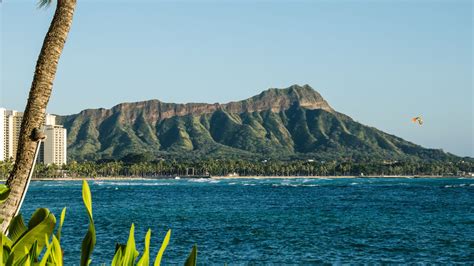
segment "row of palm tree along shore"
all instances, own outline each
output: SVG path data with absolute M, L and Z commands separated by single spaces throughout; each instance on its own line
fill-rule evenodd
M 254 162 L 239 160 L 209 160 L 196 162 L 162 161 L 129 164 L 120 161 L 102 162 L 73 162 L 62 166 L 37 164 L 33 175 L 33 179 L 58 178 L 67 178 L 71 179 L 82 178 L 161 178 L 199 178 L 220 177 L 322 177 L 330 176 L 337 177 L 422 177 L 471 176 L 474 171 L 474 162 L 469 161 L 449 162 L 381 162 L 361 163 L 332 161 L 328 162 L 296 161 L 285 162 L 279 161 L 260 161 Z M 9 161 L 0 162 L 0 178 L 5 179 L 13 168 L 13 163 Z

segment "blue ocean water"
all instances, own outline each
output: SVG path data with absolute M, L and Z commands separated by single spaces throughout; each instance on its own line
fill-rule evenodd
M 171 241 L 164 255 L 163 264 L 183 264 L 194 243 L 198 244 L 198 264 L 308 264 L 331 263 L 449 263 L 474 264 L 474 179 L 451 178 L 421 179 L 382 179 L 354 178 L 350 179 L 273 179 L 185 180 L 89 181 L 93 199 L 93 211 L 97 233 L 97 245 L 93 254 L 93 265 L 112 262 L 116 242 L 126 243 L 131 223 L 135 223 L 135 236 L 140 251 L 147 228 L 152 228 L 152 253 L 154 257 L 167 230 L 172 229 Z M 68 207 L 61 240 L 67 265 L 77 265 L 80 257 L 80 246 L 87 229 L 87 216 L 82 202 L 80 181 L 32 181 L 22 211 L 27 220 L 37 207 L 48 207 L 59 217 L 62 207 Z

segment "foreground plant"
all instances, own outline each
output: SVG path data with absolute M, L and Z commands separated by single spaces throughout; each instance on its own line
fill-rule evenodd
M 2 233 L 0 240 L 0 245 L 4 248 L 0 248 L 0 265 L 14 266 L 19 265 L 37 265 L 41 266 L 52 265 L 63 265 L 63 250 L 60 244 L 62 227 L 64 222 L 66 211 L 65 207 L 61 213 L 59 224 L 55 234 L 54 229 L 56 226 L 56 218 L 48 209 L 40 208 L 34 212 L 26 226 L 21 214 L 13 218 L 9 226 L 7 235 Z M 151 229 L 146 232 L 144 250 L 142 256 L 136 248 L 134 234 L 134 224 L 132 224 L 128 240 L 125 245 L 118 244 L 111 265 L 116 266 L 127 265 L 131 265 L 143 266 L 150 265 L 150 247 Z M 85 266 L 91 263 L 91 255 L 96 243 L 96 234 L 92 212 L 92 199 L 89 186 L 86 181 L 83 181 L 82 192 L 83 201 L 89 218 L 89 225 L 87 233 L 82 242 L 80 266 Z M 160 265 L 163 254 L 167 247 L 170 239 L 171 231 L 170 229 L 166 235 L 154 261 L 154 266 Z M 186 266 L 195 266 L 197 261 L 197 248 L 195 245 L 185 263 Z

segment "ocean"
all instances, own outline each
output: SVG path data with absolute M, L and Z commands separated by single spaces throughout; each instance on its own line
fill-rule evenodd
M 97 244 L 92 256 L 92 265 L 110 264 L 114 254 L 116 243 L 126 243 L 131 223 L 135 223 L 135 237 L 139 251 L 143 250 L 143 239 L 148 228 L 152 229 L 151 248 L 151 257 L 154 258 L 168 229 L 172 230 L 171 239 L 162 261 L 163 265 L 184 263 L 194 243 L 198 245 L 198 264 L 285 264 L 406 263 L 439 264 L 456 263 L 472 265 L 474 261 L 474 179 L 454 178 L 427 178 L 419 179 L 391 178 L 362 178 L 330 179 L 228 179 L 224 180 L 202 179 L 114 181 L 89 181 L 93 200 L 93 213 L 97 234 Z M 27 221 L 37 207 L 47 207 L 59 218 L 62 207 L 68 207 L 61 240 L 66 265 L 79 265 L 81 241 L 87 230 L 88 220 L 81 196 L 81 181 L 32 181 L 21 211 Z

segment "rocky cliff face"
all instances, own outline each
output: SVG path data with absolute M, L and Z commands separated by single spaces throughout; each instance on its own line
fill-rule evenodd
M 350 118 L 333 110 L 320 94 L 307 85 L 301 86 L 295 85 L 285 89 L 269 89 L 258 95 L 242 101 L 219 104 L 192 103 L 184 104 L 165 103 L 157 100 L 120 104 L 110 109 L 87 109 L 75 115 L 63 116 L 58 119 L 68 130 L 68 139 L 69 157 L 74 160 L 110 158 L 118 159 L 130 153 L 150 153 L 158 156 L 193 157 L 237 157 L 241 158 L 274 157 L 296 158 L 308 156 L 322 158 L 334 158 L 351 156 L 358 157 L 405 158 L 440 158 L 447 155 L 441 151 L 429 150 L 369 127 L 363 126 Z
M 319 109 L 325 110 L 329 112 L 333 112 L 333 110 L 320 94 L 307 85 L 302 86 L 294 85 L 285 89 L 269 89 L 258 95 L 242 101 L 232 102 L 225 104 L 189 103 L 183 104 L 167 103 L 156 100 L 128 103 L 122 103 L 117 105 L 110 109 L 87 109 L 78 114 L 79 115 L 92 118 L 97 125 L 109 117 L 117 113 L 122 113 L 124 122 L 133 122 L 141 115 L 149 123 L 153 125 L 162 120 L 177 116 L 185 116 L 189 115 L 198 116 L 212 113 L 219 110 L 231 113 L 259 112 L 266 110 L 270 110 L 273 112 L 278 112 L 286 110 L 295 104 L 310 110 Z M 63 116 L 63 121 L 65 121 L 77 115 Z

